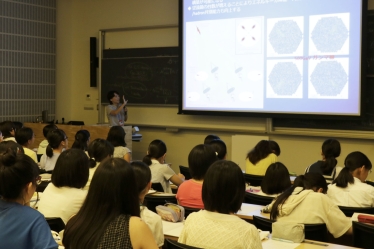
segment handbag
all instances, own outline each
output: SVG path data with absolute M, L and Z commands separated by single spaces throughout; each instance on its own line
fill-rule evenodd
M 156 211 L 158 215 L 160 215 L 163 220 L 168 221 L 174 222 L 183 221 L 184 219 L 185 211 L 183 207 L 179 205 L 172 203 L 167 203 L 164 205 L 160 205 L 156 206 Z
M 297 223 L 293 222 L 277 221 L 272 224 L 272 238 L 276 240 L 280 240 L 290 242 L 299 243 L 305 240 L 304 224 Z

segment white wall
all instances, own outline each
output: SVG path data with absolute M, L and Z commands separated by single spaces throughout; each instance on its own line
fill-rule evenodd
M 82 120 L 87 124 L 98 123 L 98 113 L 96 109 L 98 94 L 97 88 L 89 88 L 89 37 L 97 37 L 100 29 L 120 28 L 159 25 L 178 24 L 178 0 L 57 0 L 57 104 L 56 117 L 60 122 L 63 116 L 66 121 L 73 120 Z M 140 160 L 145 154 L 149 143 L 154 139 L 159 138 L 164 140 L 168 146 L 167 161 L 173 164 L 173 168 L 177 170 L 178 164 L 187 165 L 187 156 L 192 147 L 203 142 L 204 137 L 211 133 L 219 135 L 226 143 L 229 151 L 228 158 L 231 159 L 231 136 L 236 134 L 245 135 L 265 135 L 265 119 L 192 116 L 177 115 L 177 107 L 129 107 L 129 124 L 138 124 L 143 136 L 143 142 L 133 142 L 133 157 Z M 321 146 L 328 134 L 318 137 L 279 135 L 269 135 L 270 139 L 276 140 L 279 144 L 282 151 L 280 159 L 291 171 L 302 173 L 304 168 L 320 158 Z M 374 144 L 372 140 L 349 139 L 339 138 L 342 146 L 342 153 L 339 159 L 339 165 L 343 165 L 344 159 L 347 154 L 355 150 L 359 150 L 367 154 L 374 164 Z M 175 132 L 164 127 L 172 126 L 183 127 Z M 83 109 L 86 104 L 95 107 L 92 111 Z M 374 9 L 374 0 L 369 0 L 369 9 Z M 91 94 L 91 100 L 86 100 L 86 94 Z

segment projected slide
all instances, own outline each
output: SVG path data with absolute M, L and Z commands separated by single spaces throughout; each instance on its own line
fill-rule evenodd
M 275 113 L 338 115 L 360 115 L 361 74 L 362 0 L 270 0 L 266 1 L 216 0 L 210 1 L 192 0 L 183 2 L 180 6 L 182 17 L 180 25 L 183 67 L 182 72 L 182 99 L 181 112 L 193 111 Z

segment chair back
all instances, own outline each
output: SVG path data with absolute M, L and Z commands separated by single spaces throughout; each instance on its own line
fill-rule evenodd
M 271 234 L 272 232 L 272 223 L 276 222 L 273 220 L 272 220 L 258 216 L 253 215 L 253 223 L 256 227 L 256 228 L 261 230 L 264 231 L 270 231 Z
M 259 205 L 261 205 L 265 206 L 269 204 L 273 201 L 274 197 L 264 196 L 259 195 L 254 193 L 246 192 L 245 191 L 244 203 L 254 204 Z
M 171 194 L 169 195 L 146 195 L 144 201 L 144 205 L 150 210 L 154 212 L 156 212 L 156 206 L 160 205 L 164 205 L 166 203 L 173 203 L 177 204 L 177 200 L 175 196 L 176 195 Z
M 180 243 L 174 240 L 169 239 L 165 239 L 165 243 L 167 248 L 170 249 L 203 249 L 201 248 L 195 247 Z
M 158 183 L 152 183 L 151 189 L 152 187 L 152 189 L 157 191 L 158 192 L 164 192 L 164 190 L 161 184 L 162 183 L 156 182 Z
M 47 187 L 50 182 L 51 184 L 51 181 L 41 181 L 41 182 L 40 184 L 36 186 L 36 192 L 44 192 L 45 188 Z
M 254 175 L 243 173 L 244 174 L 245 182 L 252 186 L 261 186 L 262 181 L 264 177 L 265 176 Z
M 61 218 L 59 217 L 45 217 L 46 220 L 51 230 L 56 231 L 54 232 L 59 232 L 65 228 L 65 224 Z
M 191 213 L 200 211 L 202 209 L 196 208 L 195 208 L 183 206 L 185 211 L 185 219 L 190 215 L 188 214 L 192 214 Z
M 338 206 L 341 211 L 348 217 L 352 217 L 353 213 L 359 213 L 374 214 L 374 207 L 352 207 Z
M 325 223 L 321 224 L 304 224 L 305 228 L 305 239 L 320 241 L 324 242 L 328 242 L 328 231 Z
M 356 247 L 362 248 L 369 249 L 373 248 L 374 242 L 374 226 L 372 225 L 367 224 L 354 221 L 352 222 L 353 232 L 353 246 Z
M 370 181 L 366 181 L 366 183 L 374 187 L 374 182 Z
M 188 167 L 180 165 L 179 167 L 180 171 L 180 173 L 184 175 L 185 176 L 185 180 L 188 180 L 192 178 L 191 176 L 190 169 Z

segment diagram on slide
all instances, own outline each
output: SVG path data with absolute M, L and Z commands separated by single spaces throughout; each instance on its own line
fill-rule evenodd
M 268 60 L 267 63 L 268 73 L 267 77 L 266 98 L 302 98 L 302 61 L 282 60 Z
M 280 18 L 268 19 L 267 24 L 267 38 L 267 56 L 270 57 L 293 56 L 299 56 L 303 55 L 303 31 L 304 21 L 303 17 L 291 17 L 289 18 Z
M 245 19 L 236 19 L 236 54 L 253 53 L 262 53 L 263 45 L 263 17 L 253 17 Z
M 309 25 L 310 38 L 309 43 L 309 55 L 344 55 L 349 54 L 349 25 L 350 17 L 349 13 L 340 13 L 342 14 L 326 15 L 318 15 L 310 16 Z
M 348 99 L 348 66 L 349 58 L 338 58 L 332 61 L 309 61 L 309 70 L 308 97 L 311 98 L 339 99 Z

